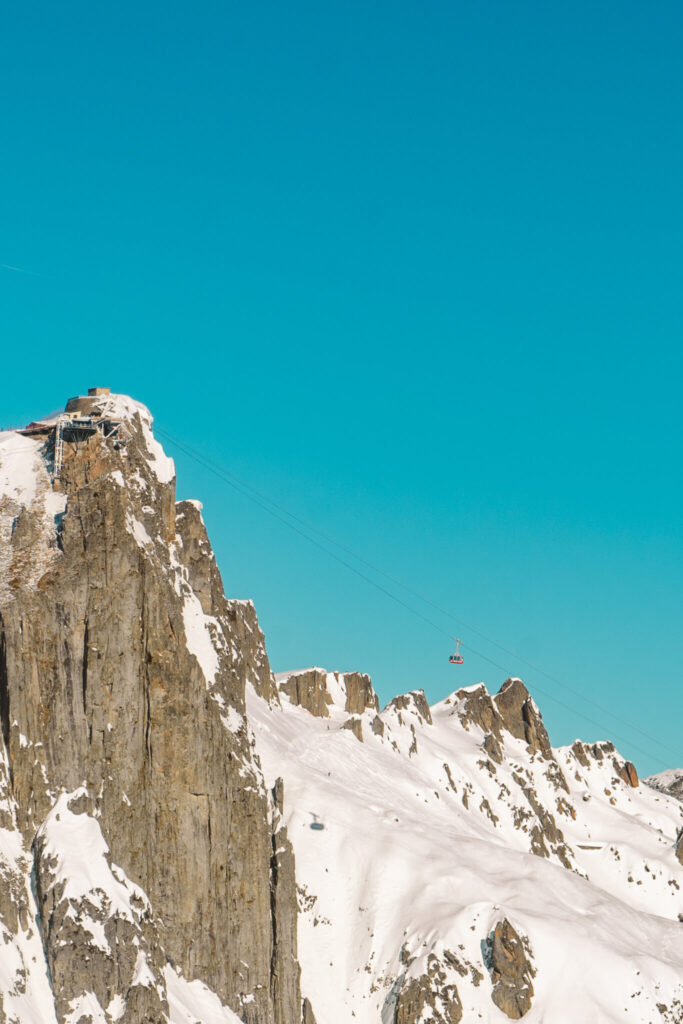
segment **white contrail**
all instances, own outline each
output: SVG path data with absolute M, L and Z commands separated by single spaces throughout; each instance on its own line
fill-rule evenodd
M 0 268 L 3 269 L 24 274 L 27 274 L 31 276 L 41 276 L 39 273 L 29 270 L 6 264 L 2 263 L 4 264 L 0 264 Z

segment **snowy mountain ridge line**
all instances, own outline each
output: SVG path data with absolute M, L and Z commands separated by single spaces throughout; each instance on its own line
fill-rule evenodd
M 316 1009 L 318 1024 L 351 1018 L 365 1024 L 424 1019 L 501 1021 L 510 1016 L 562 1024 L 577 1021 L 680 1020 L 683 997 L 683 871 L 674 849 L 683 822 L 683 808 L 676 801 L 639 785 L 634 770 L 609 743 L 551 748 L 538 710 L 520 680 L 507 680 L 499 693 L 491 696 L 483 685 L 460 690 L 430 708 L 421 690 L 394 698 L 381 712 L 374 694 L 364 690 L 364 707 L 349 711 L 349 692 L 356 696 L 355 674 L 330 673 L 318 668 L 278 674 L 280 704 L 248 692 L 248 713 L 267 780 L 284 778 L 284 815 L 296 855 L 301 914 L 299 939 L 303 989 Z M 489 952 L 508 926 L 516 937 L 519 974 L 517 987 L 498 978 Z M 610 1000 L 604 1002 L 605 974 L 612 978 Z

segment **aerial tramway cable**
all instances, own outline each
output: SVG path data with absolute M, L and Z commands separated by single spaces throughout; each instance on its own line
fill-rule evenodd
M 360 578 L 443 635 L 453 639 L 448 631 L 330 549 L 310 534 L 312 532 L 346 553 L 363 565 L 447 617 L 549 680 L 557 684 L 629 729 L 639 734 L 660 748 L 683 759 L 683 754 L 574 688 L 500 643 L 419 593 L 385 570 L 373 564 L 310 523 L 290 511 L 167 431 L 157 426 L 156 432 L 194 461 L 203 466 L 249 500 Z M 601 730 L 605 729 L 604 725 L 535 684 L 535 690 L 559 706 Z M 509 676 L 509 669 L 472 646 L 459 641 L 458 645 Z M 671 765 L 626 738 L 608 729 L 614 737 L 667 768 Z M 1 460 L 28 453 L 24 450 L 4 453 Z
M 381 567 L 377 566 L 308 521 L 296 515 L 226 469 L 185 445 L 186 453 L 203 459 L 205 463 L 229 477 L 236 484 L 255 495 L 305 528 L 312 531 L 365 566 L 419 600 L 511 657 L 591 705 L 597 710 L 609 716 L 621 724 L 679 757 L 683 757 L 683 752 L 667 746 L 651 734 L 620 716 L 613 711 L 527 659 L 513 650 L 501 644 L 451 611 L 440 606 Z M 184 444 L 167 432 L 163 431 L 168 440 L 175 444 Z M 483 657 L 470 646 L 461 642 L 461 646 Z
M 458 622 L 498 648 L 594 706 L 630 729 L 641 734 L 661 749 L 683 758 L 683 753 L 667 745 L 566 684 L 495 641 L 419 594 L 388 573 L 363 558 L 254 488 L 230 472 L 157 425 L 156 432 L 194 461 L 203 466 L 238 492 L 350 571 L 443 635 L 452 639 L 451 634 L 441 626 L 341 557 L 305 530 L 313 531 L 366 566 L 389 580 L 441 613 Z M 604 732 L 606 726 L 534 683 L 535 690 L 565 710 Z M 629 745 L 634 750 L 650 758 L 666 768 L 671 767 L 669 763 L 608 728 L 614 738 Z M 511 674 L 506 667 L 470 645 L 461 642 L 461 646 L 507 675 Z

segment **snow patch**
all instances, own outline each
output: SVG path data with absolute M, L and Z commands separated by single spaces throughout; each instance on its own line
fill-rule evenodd
M 131 906 L 131 899 L 134 894 L 148 906 L 148 901 L 142 889 L 129 880 L 120 867 L 110 864 L 108 859 L 109 849 L 96 819 L 84 813 L 76 814 L 70 810 L 69 803 L 79 796 L 88 794 L 82 787 L 72 792 L 61 794 L 37 834 L 43 840 L 45 854 L 55 862 L 54 871 L 55 884 L 64 883 L 62 899 L 82 900 L 84 896 L 102 895 L 102 909 L 106 909 L 109 915 L 117 914 L 133 923 L 135 919 Z
M 171 966 L 167 965 L 163 972 L 167 990 L 170 1024 L 241 1024 L 239 1017 L 223 1004 L 215 993 L 199 981 L 188 981 L 174 970 Z
M 39 472 L 44 469 L 40 453 L 42 442 L 21 435 L 13 431 L 0 432 L 0 498 L 7 496 L 23 506 L 29 506 L 35 498 L 37 493 Z
M 102 1008 L 95 994 L 90 991 L 80 996 L 69 1004 L 69 1011 L 64 1019 L 64 1024 L 79 1024 L 84 1018 L 94 1024 L 109 1024 L 106 1013 Z
M 120 994 L 116 994 L 112 999 L 107 1008 L 106 1012 L 111 1021 L 116 1022 L 122 1017 L 125 1011 L 126 1005 L 124 998 Z
M 133 976 L 131 983 L 131 987 L 140 986 L 150 988 L 155 988 L 156 981 L 152 972 L 149 967 L 145 953 L 139 948 L 136 960 Z
M 236 735 L 239 731 L 245 727 L 245 718 L 233 706 L 227 706 L 227 710 L 221 713 L 221 721 L 227 730 Z
M 126 515 L 126 523 L 128 531 L 134 536 L 139 546 L 143 548 L 153 546 L 153 542 L 143 524 L 128 512 Z

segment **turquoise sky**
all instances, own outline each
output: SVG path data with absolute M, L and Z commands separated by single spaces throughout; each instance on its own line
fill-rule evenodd
M 683 210 L 683 10 L 679 3 L 395 2 L 133 4 L 35 3 L 6 10 L 0 48 L 2 115 L 0 178 L 0 420 L 7 426 L 47 412 L 94 383 L 130 393 L 151 407 L 161 427 L 555 678 L 551 680 L 383 580 L 383 585 L 466 644 L 463 668 L 448 666 L 450 641 L 177 450 L 180 496 L 201 497 L 229 596 L 254 597 L 276 671 L 311 664 L 370 671 L 382 698 L 422 685 L 431 700 L 482 678 L 495 690 L 508 672 L 522 675 L 539 700 L 554 743 L 612 737 L 643 773 L 683 763 L 681 445 Z

